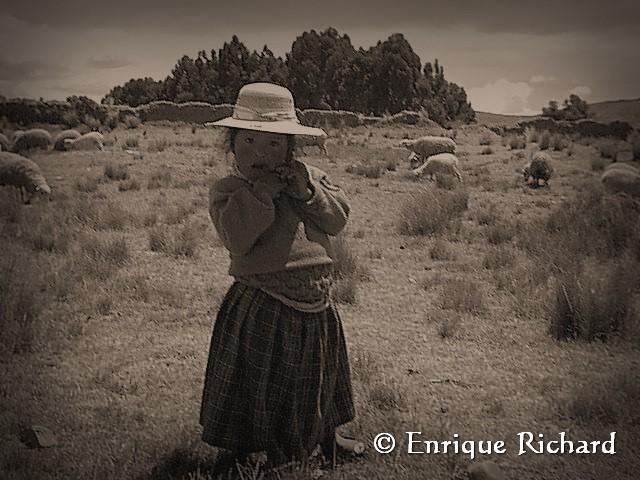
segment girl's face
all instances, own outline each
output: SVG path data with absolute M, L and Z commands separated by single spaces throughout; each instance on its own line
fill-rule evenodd
M 275 169 L 276 167 L 286 163 L 288 147 L 287 135 L 248 130 L 239 130 L 235 136 L 234 149 L 237 166 L 239 171 L 249 179 L 254 180 Z

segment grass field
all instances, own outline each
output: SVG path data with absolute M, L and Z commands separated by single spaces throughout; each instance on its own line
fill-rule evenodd
M 482 127 L 459 127 L 455 132 L 464 185 L 458 186 L 443 178 L 433 183 L 410 178 L 405 152 L 394 148 L 401 138 L 425 134 L 416 126 L 336 130 L 330 133 L 328 159 L 311 148 L 304 160 L 323 169 L 349 196 L 353 211 L 341 245 L 352 266 L 342 281 L 340 309 L 349 350 L 358 419 L 343 430 L 368 443 L 365 456 L 325 471 L 322 478 L 465 478 L 470 456 L 461 454 L 410 455 L 402 451 L 405 431 L 420 431 L 425 439 L 505 440 L 507 454 L 486 456 L 514 479 L 635 479 L 639 470 L 640 335 L 638 329 L 640 256 L 638 211 L 630 202 L 603 195 L 598 184 L 600 153 L 592 146 L 578 143 L 551 153 L 556 171 L 548 187 L 532 189 L 524 185 L 517 151 L 531 152 L 535 144 L 514 152 Z M 45 152 L 32 155 L 53 187 L 53 202 L 20 206 L 6 188 L 2 194 L 0 288 L 3 316 L 0 364 L 0 471 L 6 479 L 208 478 L 217 452 L 200 441 L 198 419 L 203 378 L 212 327 L 220 300 L 231 283 L 228 257 L 208 218 L 208 183 L 227 168 L 213 131 L 184 125 L 143 125 L 136 129 L 111 131 L 105 152 Z M 543 433 L 550 441 L 563 431 L 574 440 L 605 440 L 616 431 L 616 455 L 518 455 L 517 432 Z M 57 447 L 28 450 L 18 439 L 21 429 L 32 424 L 46 426 L 57 436 Z M 377 454 L 370 443 L 378 432 L 394 432 L 400 445 L 392 455 Z M 291 470 L 281 478 L 312 478 L 312 472 Z M 257 467 L 240 469 L 241 478 L 259 478 Z

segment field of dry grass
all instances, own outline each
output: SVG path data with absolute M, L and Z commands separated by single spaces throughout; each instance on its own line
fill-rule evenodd
M 405 431 L 420 431 L 426 439 L 506 440 L 507 454 L 484 456 L 500 465 L 510 479 L 636 479 L 640 461 L 637 455 L 640 349 L 638 330 L 640 253 L 637 209 L 625 201 L 613 201 L 598 189 L 596 162 L 602 155 L 592 146 L 575 143 L 561 151 L 551 151 L 556 172 L 548 188 L 526 188 L 519 170 L 526 161 L 497 136 L 479 127 L 459 127 L 455 133 L 465 186 L 459 187 L 444 179 L 431 183 L 410 178 L 405 153 L 393 147 L 403 138 L 425 134 L 414 126 L 331 131 L 328 160 L 311 148 L 306 161 L 321 168 L 348 193 L 353 211 L 342 244 L 350 265 L 341 284 L 341 311 L 351 359 L 357 419 L 343 429 L 368 443 L 365 456 L 323 473 L 323 478 L 463 478 L 470 458 L 462 454 L 376 454 L 370 443 L 378 432 L 393 432 L 401 444 Z M 6 479 L 207 478 L 217 452 L 200 441 L 198 419 L 202 384 L 212 326 L 219 302 L 230 284 L 227 253 L 217 239 L 207 213 L 208 182 L 226 169 L 223 153 L 215 147 L 214 131 L 187 126 L 143 125 L 136 129 L 111 131 L 105 152 L 48 152 L 33 155 L 54 190 L 53 202 L 21 206 L 2 190 L 0 288 L 3 320 L 0 363 L 0 471 Z M 616 431 L 616 455 L 517 455 L 516 434 L 524 430 L 552 437 L 565 430 L 572 439 L 605 439 Z M 47 426 L 57 437 L 57 447 L 29 450 L 18 441 L 19 431 L 31 424 Z M 292 471 L 281 478 L 312 478 L 308 472 Z M 137 149 L 143 157 L 130 155 L 124 149 Z M 536 146 L 527 142 L 525 156 Z M 254 478 L 245 468 L 241 478 Z

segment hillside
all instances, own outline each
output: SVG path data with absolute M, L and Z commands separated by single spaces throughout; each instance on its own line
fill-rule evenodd
M 638 99 L 607 101 L 589 104 L 590 111 L 593 119 L 600 122 L 607 123 L 617 120 L 628 122 L 636 128 L 640 128 L 640 98 Z M 535 118 L 531 116 L 506 115 L 484 112 L 476 112 L 476 117 L 478 124 L 489 125 L 503 125 L 509 127 L 514 127 L 519 120 Z

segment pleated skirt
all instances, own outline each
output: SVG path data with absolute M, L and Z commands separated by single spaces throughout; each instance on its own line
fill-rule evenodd
M 332 435 L 335 428 L 354 419 L 355 414 L 346 344 L 340 317 L 334 305 L 321 312 L 311 313 L 295 310 L 256 288 L 235 281 L 227 292 L 219 309 L 213 329 L 204 385 L 200 416 L 203 440 L 212 446 L 243 452 L 265 451 L 274 463 L 305 459 L 326 435 Z

